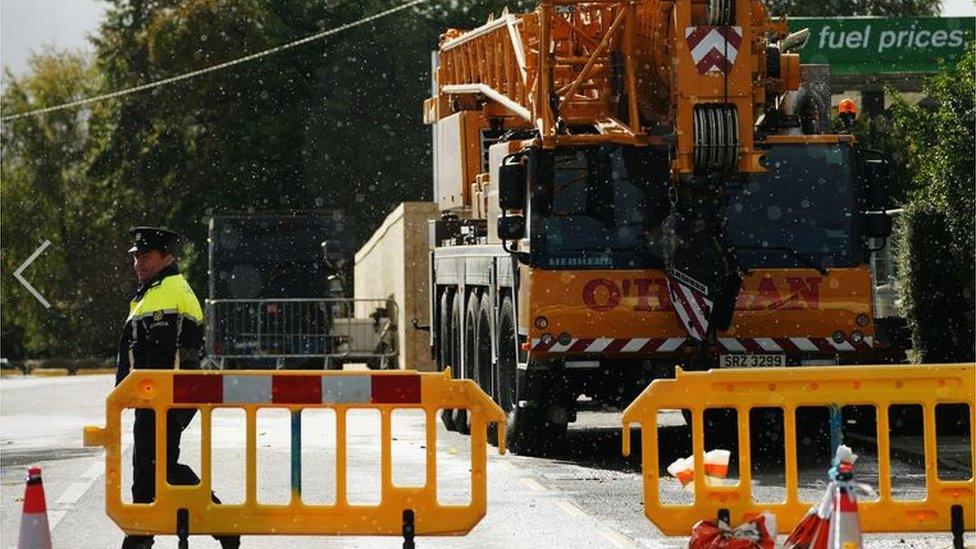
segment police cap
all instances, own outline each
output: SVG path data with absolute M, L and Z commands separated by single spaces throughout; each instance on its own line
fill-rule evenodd
M 166 253 L 173 253 L 174 245 L 181 236 L 180 234 L 164 228 L 158 227 L 141 226 L 132 228 L 129 231 L 133 240 L 133 244 L 128 253 L 134 253 L 155 250 Z

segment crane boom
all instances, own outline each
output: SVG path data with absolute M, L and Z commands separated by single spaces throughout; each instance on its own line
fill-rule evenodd
M 705 172 L 738 173 L 761 172 L 760 153 L 754 146 L 753 125 L 777 94 L 799 88 L 799 57 L 795 54 L 781 52 L 773 41 L 787 37 L 786 21 L 771 21 L 759 0 L 543 0 L 532 13 L 514 14 L 506 12 L 469 32 L 452 29 L 441 35 L 436 95 L 425 103 L 425 120 L 431 124 L 461 110 L 483 109 L 487 117 L 507 119 L 506 126 L 533 130 L 545 149 L 570 144 L 610 142 L 640 146 L 669 146 L 674 148 L 672 171 L 677 176 Z

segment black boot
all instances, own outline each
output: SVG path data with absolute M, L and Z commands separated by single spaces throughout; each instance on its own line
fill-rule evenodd
M 127 535 L 124 539 L 122 545 L 122 549 L 151 549 L 154 542 L 153 536 L 143 536 Z
M 215 539 L 219 541 L 222 549 L 239 549 L 241 542 L 240 536 L 215 536 Z

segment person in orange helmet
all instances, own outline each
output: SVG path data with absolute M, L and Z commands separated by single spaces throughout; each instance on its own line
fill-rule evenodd
M 854 121 L 857 115 L 857 107 L 853 100 L 845 98 L 839 103 L 838 107 L 839 117 L 844 127 L 844 131 L 850 131 L 853 129 Z

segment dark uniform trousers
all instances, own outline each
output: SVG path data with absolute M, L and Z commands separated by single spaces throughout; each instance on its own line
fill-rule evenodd
M 135 414 L 134 435 L 135 443 L 133 451 L 133 478 L 132 495 L 134 503 L 151 503 L 155 499 L 155 414 L 153 410 L 145 409 L 136 409 Z M 199 483 L 199 478 L 189 466 L 178 462 L 180 451 L 181 435 L 196 414 L 196 410 L 169 410 L 167 414 L 166 441 L 167 445 L 166 456 L 166 471 L 168 483 L 172 485 L 195 485 Z M 213 494 L 212 499 L 216 504 L 221 502 Z
M 133 460 L 133 476 L 132 495 L 134 503 L 152 503 L 155 499 L 155 465 L 156 459 L 155 446 L 155 411 L 148 409 L 135 409 Z M 169 410 L 167 414 L 166 439 L 166 468 L 167 482 L 172 485 L 199 485 L 200 479 L 190 467 L 179 462 L 181 436 L 195 415 L 197 410 Z M 153 536 L 130 535 L 125 538 L 122 549 L 139 549 L 152 546 Z M 211 493 L 212 502 L 221 503 L 214 493 Z M 224 537 L 214 536 L 214 538 L 224 542 Z
M 173 369 L 177 364 L 183 369 L 198 369 L 202 345 L 202 311 L 194 294 L 175 266 L 171 265 L 162 270 L 154 279 L 141 285 L 130 305 L 130 314 L 120 336 L 116 384 L 121 383 L 132 369 Z M 137 409 L 135 413 L 132 494 L 134 503 L 151 503 L 155 500 L 156 488 L 155 468 L 156 462 L 156 437 L 155 412 L 150 409 Z M 166 420 L 166 479 L 170 485 L 197 485 L 201 480 L 188 465 L 179 463 L 181 435 L 192 420 L 197 410 L 168 410 Z M 122 549 L 143 549 L 153 545 L 153 536 L 128 535 L 123 542 Z M 239 536 L 214 536 L 226 548 L 239 547 Z M 212 499 L 216 504 L 221 502 L 212 494 Z

